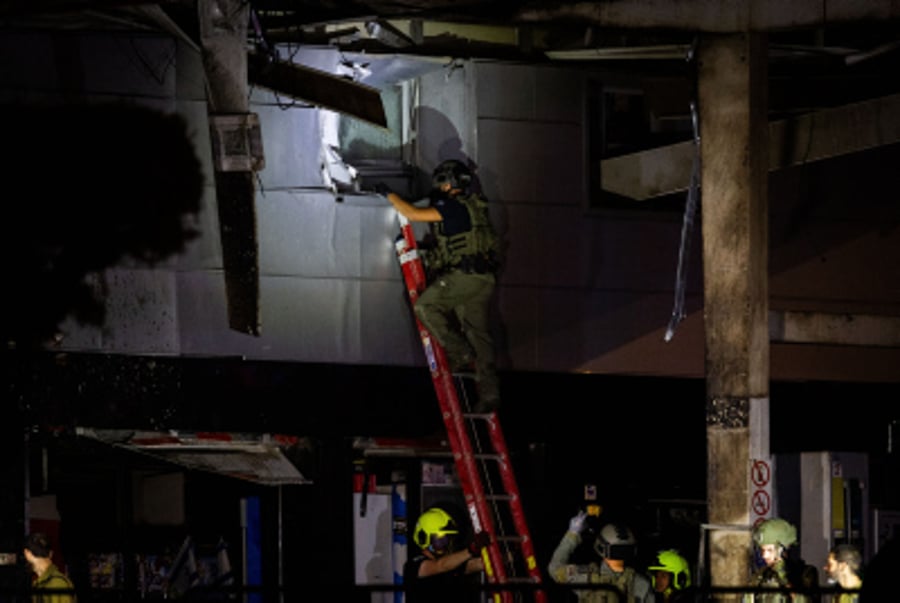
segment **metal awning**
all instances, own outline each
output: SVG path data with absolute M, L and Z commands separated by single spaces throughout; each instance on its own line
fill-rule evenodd
M 353 449 L 360 451 L 363 457 L 397 457 L 420 458 L 453 457 L 448 440 L 442 436 L 433 436 L 425 438 L 391 438 L 369 437 L 356 437 L 353 442 Z
M 75 430 L 78 436 L 89 438 L 123 449 L 146 455 L 193 470 L 211 472 L 264 485 L 310 484 L 310 480 L 306 479 L 285 455 L 282 449 L 304 445 L 304 440 L 298 437 L 265 434 L 255 435 L 220 432 L 182 432 L 172 431 L 162 432 L 115 429 L 99 429 L 79 427 Z

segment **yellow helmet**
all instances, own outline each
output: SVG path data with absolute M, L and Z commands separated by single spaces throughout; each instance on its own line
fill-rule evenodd
M 427 549 L 436 554 L 440 555 L 449 551 L 454 536 L 459 533 L 456 523 L 448 513 L 442 509 L 434 507 L 425 511 L 419 518 L 416 524 L 413 536 L 416 543 L 421 549 Z
M 648 566 L 647 570 L 660 570 L 669 572 L 673 575 L 672 582 L 672 586 L 677 590 L 689 587 L 691 583 L 689 565 L 685 558 L 680 555 L 677 551 L 673 549 L 661 551 L 657 553 L 655 561 L 652 565 Z M 651 575 L 652 580 L 655 587 L 655 576 Z

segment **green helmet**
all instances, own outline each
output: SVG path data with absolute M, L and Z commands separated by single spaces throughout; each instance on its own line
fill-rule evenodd
M 691 583 L 689 564 L 677 551 L 673 549 L 658 551 L 654 564 L 648 566 L 647 570 L 660 570 L 669 572 L 673 575 L 672 582 L 672 586 L 677 590 L 689 587 Z M 655 577 L 651 576 L 653 582 L 655 587 Z
M 753 533 L 753 539 L 759 546 L 777 544 L 786 548 L 789 547 L 797 542 L 797 537 L 796 528 L 784 519 L 776 518 L 770 518 L 760 523 L 755 529 Z
M 443 509 L 434 507 L 425 511 L 418 519 L 414 532 L 414 540 L 421 549 L 427 549 L 438 555 L 448 552 L 453 538 L 459 531 L 453 518 Z

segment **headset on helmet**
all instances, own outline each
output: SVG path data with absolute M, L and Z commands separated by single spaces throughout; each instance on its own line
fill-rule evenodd
M 414 540 L 421 549 L 427 549 L 437 554 L 442 554 L 449 551 L 454 536 L 459 533 L 456 523 L 448 513 L 442 509 L 436 507 L 426 510 L 419 518 L 414 529 Z
M 462 162 L 458 160 L 445 160 L 438 165 L 434 170 L 432 176 L 432 184 L 435 188 L 439 188 L 443 183 L 450 182 L 452 188 L 466 190 L 471 182 L 472 177 L 471 170 Z
M 670 549 L 658 552 L 654 563 L 646 568 L 651 571 L 660 570 L 673 574 L 672 585 L 676 590 L 680 590 L 689 587 L 691 583 L 689 566 L 687 561 L 675 549 Z M 655 588 L 655 575 L 651 574 L 651 579 Z
M 789 547 L 797 542 L 797 537 L 796 528 L 784 519 L 776 518 L 771 518 L 764 521 L 757 526 L 753 533 L 753 539 L 759 546 L 776 544 L 786 548 Z
M 628 527 L 623 524 L 610 523 L 604 526 L 600 531 L 595 541 L 594 546 L 597 553 L 604 558 L 608 559 L 623 560 L 630 560 L 636 555 L 636 540 L 634 534 Z

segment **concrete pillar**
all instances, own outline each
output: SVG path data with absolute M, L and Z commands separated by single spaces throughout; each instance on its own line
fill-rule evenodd
M 768 412 L 769 366 L 767 267 L 767 58 L 765 37 L 761 34 L 740 34 L 705 37 L 698 46 L 698 100 L 702 163 L 701 200 L 705 302 L 707 424 L 709 552 L 709 574 L 712 586 L 746 586 L 750 569 L 750 460 L 760 456 L 768 458 Z
M 224 266 L 229 325 L 233 330 L 254 335 L 260 334 L 257 217 L 255 209 L 255 175 L 252 168 L 224 168 L 217 163 L 214 174 Z M 241 0 L 200 0 L 197 4 L 205 73 L 207 84 L 208 110 L 211 126 L 211 138 L 217 139 L 216 117 L 247 116 L 249 109 L 249 94 L 247 56 L 247 31 L 251 5 Z

